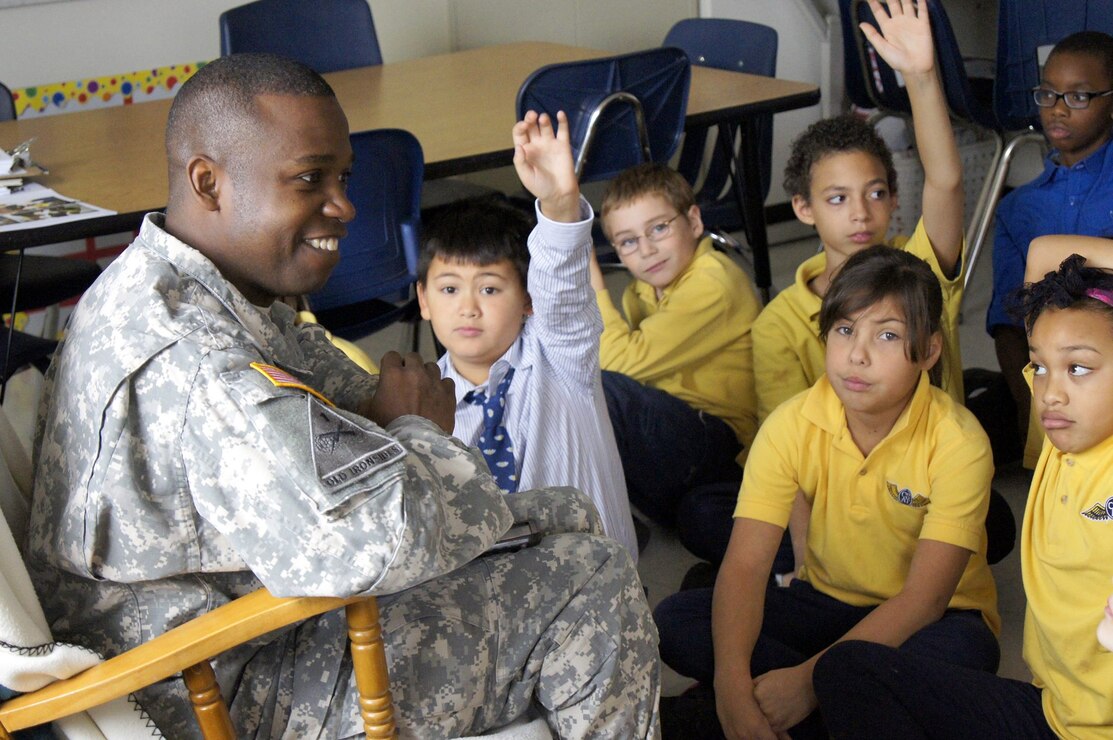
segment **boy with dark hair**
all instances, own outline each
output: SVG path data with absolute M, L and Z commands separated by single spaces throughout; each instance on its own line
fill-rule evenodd
M 1113 128 L 1113 37 L 1101 32 L 1085 31 L 1065 37 L 1054 47 L 1042 71 L 1040 84 L 1033 92 L 1045 136 L 1053 148 L 1046 158 L 1043 173 L 1004 197 L 996 210 L 996 231 L 993 249 L 993 293 L 985 324 L 993 338 L 1000 366 L 1017 406 L 1017 425 L 1022 439 L 1028 434 L 1024 457 L 1025 467 L 1031 468 L 1038 457 L 1042 437 L 1035 419 L 1030 417 L 1030 392 L 1020 372 L 1029 363 L 1028 340 L 1022 324 L 1009 312 L 1008 299 L 1022 284 L 1029 243 L 1041 235 L 1064 234 L 1113 237 L 1113 148 L 1109 144 Z
M 434 333 L 448 352 L 438 360 L 443 376 L 456 382 L 456 436 L 480 449 L 501 488 L 507 493 L 549 484 L 578 487 L 597 505 L 606 532 L 637 557 L 637 544 L 614 434 L 606 414 L 598 360 L 601 321 L 590 291 L 587 274 L 592 210 L 579 193 L 563 114 L 557 135 L 548 116 L 531 114 L 515 127 L 515 166 L 524 186 L 537 196 L 537 226 L 530 232 L 528 220 L 508 206 L 485 201 L 453 207 L 441 215 L 421 251 L 418 291 L 422 317 L 431 321 Z
M 627 169 L 608 185 L 601 205 L 603 230 L 634 278 L 623 294 L 624 317 L 614 305 L 595 260 L 592 264 L 592 281 L 604 325 L 600 349 L 604 391 L 623 463 L 631 502 L 652 519 L 685 529 L 678 505 L 688 491 L 707 482 L 728 481 L 734 489 L 741 476 L 741 466 L 756 429 L 750 326 L 761 307 L 746 273 L 704 237 L 700 212 L 688 182 L 668 166 L 649 163 Z

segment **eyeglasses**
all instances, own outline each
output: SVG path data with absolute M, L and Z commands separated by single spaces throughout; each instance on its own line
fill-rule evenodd
M 1036 87 L 1032 91 L 1033 99 L 1038 107 L 1050 108 L 1055 106 L 1059 98 L 1063 99 L 1066 106 L 1071 109 L 1080 110 L 1087 109 L 1092 98 L 1105 97 L 1113 94 L 1113 90 L 1095 92 L 1071 91 L 1060 93 L 1049 89 Z
M 658 243 L 668 238 L 672 233 L 672 222 L 684 214 L 678 213 L 670 219 L 651 225 L 644 234 L 644 238 L 651 243 Z M 627 255 L 636 251 L 643 236 L 632 235 L 624 237 L 612 245 L 620 255 Z

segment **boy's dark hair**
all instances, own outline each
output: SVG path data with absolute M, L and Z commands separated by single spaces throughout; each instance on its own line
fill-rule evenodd
M 878 244 L 852 255 L 838 270 L 823 300 L 819 316 L 820 337 L 824 342 L 835 324 L 887 298 L 892 298 L 902 309 L 906 323 L 905 354 L 913 362 L 920 362 L 929 356 L 932 335 L 940 331 L 943 307 L 942 289 L 937 278 L 925 261 L 905 251 Z
M 478 265 L 488 265 L 505 260 L 509 260 L 518 273 L 523 288 L 527 288 L 529 257 L 527 242 L 534 223 L 522 210 L 497 197 L 489 198 L 484 197 L 465 200 L 450 204 L 436 210 L 424 227 L 423 242 L 418 261 L 418 281 L 424 285 L 432 259 L 439 256 L 443 261 Z
M 813 167 L 826 156 L 837 153 L 860 152 L 876 157 L 885 168 L 890 193 L 895 195 L 897 191 L 897 177 L 891 153 L 885 142 L 869 124 L 853 115 L 844 115 L 816 121 L 794 140 L 784 174 L 784 188 L 790 196 L 799 195 L 810 202 L 810 190 Z
M 1088 55 L 1098 59 L 1102 64 L 1108 79 L 1113 85 L 1113 36 L 1099 31 L 1083 31 L 1069 35 L 1058 42 L 1049 54 L 1047 63 L 1059 53 L 1070 53 Z
M 681 214 L 686 216 L 689 210 L 696 202 L 693 190 L 685 178 L 676 171 L 665 165 L 654 163 L 643 163 L 626 169 L 608 183 L 604 191 L 600 208 L 604 231 L 610 239 L 609 232 L 606 227 L 606 216 L 615 209 L 632 203 L 638 199 L 650 195 L 659 195 Z
M 1070 308 L 1102 313 L 1113 322 L 1113 306 L 1098 298 L 1088 295 L 1088 291 L 1100 291 L 1105 298 L 1113 299 L 1113 271 L 1085 266 L 1085 257 L 1075 254 L 1064 260 L 1057 271 L 1048 272 L 1040 281 L 1026 284 L 1016 291 L 1012 305 L 1014 315 L 1023 319 L 1029 337 L 1037 319 L 1045 310 Z

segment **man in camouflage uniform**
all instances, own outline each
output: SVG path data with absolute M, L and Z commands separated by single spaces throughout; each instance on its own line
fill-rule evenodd
M 235 55 L 204 66 L 176 97 L 167 130 L 171 193 L 166 215 L 148 214 L 138 237 L 83 298 L 48 376 L 36 442 L 36 474 L 29 559 L 56 636 L 114 655 L 264 584 L 277 596 L 379 594 L 395 699 L 403 735 L 423 738 L 472 733 L 507 723 L 535 704 L 560 737 L 649 737 L 657 735 L 658 670 L 655 631 L 632 563 L 620 544 L 605 538 L 591 503 L 566 488 L 502 496 L 479 453 L 450 437 L 455 398 L 434 364 L 388 353 L 376 379 L 347 361 L 316 325 L 295 326 L 295 313 L 275 297 L 308 293 L 320 287 L 337 261 L 336 243 L 354 212 L 344 187 L 352 162 L 346 120 L 328 84 L 302 65 L 266 55 Z M 222 654 L 213 662 L 240 737 L 344 737 L 361 732 L 342 610 Z M 196 733 L 181 681 L 167 681 L 139 697 L 162 730 L 174 738 Z M 530 517 L 550 533 L 539 545 L 514 553 L 480 557 L 514 521 Z

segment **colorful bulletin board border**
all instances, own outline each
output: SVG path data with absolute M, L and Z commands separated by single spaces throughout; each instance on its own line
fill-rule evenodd
M 207 62 L 201 61 L 109 76 L 35 86 L 12 90 L 17 118 L 25 118 L 128 104 L 173 97 L 179 86 Z

